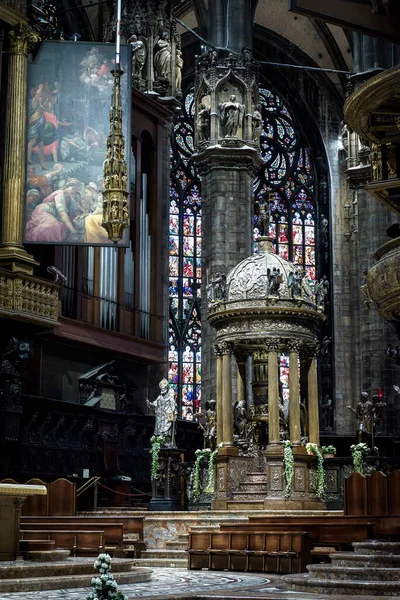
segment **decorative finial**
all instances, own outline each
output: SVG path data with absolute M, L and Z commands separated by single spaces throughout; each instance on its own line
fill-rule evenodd
M 107 139 L 107 156 L 104 162 L 104 177 L 103 208 L 103 220 L 102 225 L 107 231 L 109 239 L 117 244 L 122 238 L 125 230 L 129 225 L 128 193 L 127 188 L 127 166 L 125 160 L 125 142 L 122 131 L 121 77 L 123 72 L 120 66 L 120 32 L 121 10 L 121 0 L 118 0 L 117 12 L 116 45 L 115 71 L 112 71 L 114 82 L 112 93 L 112 100 L 110 112 L 110 133 Z

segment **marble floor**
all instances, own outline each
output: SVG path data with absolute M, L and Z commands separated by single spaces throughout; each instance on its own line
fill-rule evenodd
M 196 571 L 190 571 L 185 569 L 163 568 L 154 568 L 152 582 L 122 585 L 118 588 L 127 596 L 128 600 L 136 598 L 160 600 L 187 600 L 191 599 L 204 600 L 253 600 L 257 599 L 268 600 L 341 600 L 345 598 L 350 600 L 350 596 L 327 596 L 319 594 L 306 594 L 288 591 L 280 576 L 244 573 Z M 84 600 L 90 589 L 84 588 L 77 589 L 59 590 L 25 593 L 0 593 L 0 600 Z M 368 596 L 362 596 L 363 600 L 368 600 Z M 389 596 L 384 600 L 392 600 Z M 375 595 L 374 600 L 379 600 Z

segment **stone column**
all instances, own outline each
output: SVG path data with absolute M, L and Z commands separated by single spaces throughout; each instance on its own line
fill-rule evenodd
M 24 25 L 19 24 L 9 32 L 10 44 L 9 48 L 10 54 L 8 69 L 8 83 L 7 94 L 4 174 L 3 183 L 2 218 L 2 242 L 0 248 L 0 265 L 5 266 L 13 271 L 22 271 L 32 275 L 35 263 L 33 257 L 27 253 L 22 244 L 24 219 L 26 143 L 27 66 L 28 43 L 38 41 L 38 34 Z
M 319 436 L 319 412 L 318 389 L 317 362 L 315 353 L 308 361 L 308 434 L 310 442 L 319 445 L 320 441 Z
M 280 439 L 279 422 L 279 375 L 278 356 L 279 342 L 276 340 L 267 341 L 268 357 L 268 446 L 273 446 L 279 444 Z
M 299 391 L 299 374 L 298 370 L 299 366 L 299 360 L 298 355 L 300 347 L 300 343 L 296 341 L 292 341 L 288 343 L 289 351 L 289 414 L 290 436 L 290 440 L 293 445 L 300 445 L 300 414 Z
M 240 351 L 235 354 L 236 359 L 237 363 L 237 401 L 246 400 L 246 366 L 248 355 L 244 352 Z
M 217 445 L 223 442 L 223 411 L 222 398 L 223 388 L 222 365 L 223 360 L 222 350 L 219 345 L 215 345 L 216 365 L 216 408 L 217 430 Z
M 233 440 L 233 417 L 232 394 L 232 364 L 231 360 L 232 354 L 232 345 L 228 343 L 221 344 L 223 356 L 222 357 L 222 400 L 223 434 L 223 449 L 228 450 L 228 454 L 232 450 L 236 454 L 238 450 L 234 447 Z

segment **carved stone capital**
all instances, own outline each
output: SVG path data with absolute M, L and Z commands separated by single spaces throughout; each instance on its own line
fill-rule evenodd
M 221 350 L 222 355 L 232 354 L 233 348 L 233 344 L 229 342 L 222 342 L 219 346 Z
M 259 155 L 256 149 L 248 146 L 240 148 L 235 148 L 234 153 L 230 147 L 221 147 L 215 146 L 210 146 L 193 156 L 194 161 L 201 175 L 206 173 L 210 173 L 214 169 L 218 168 L 238 170 L 239 169 L 246 169 L 253 178 L 255 176 L 262 164 L 262 160 Z
M 270 352 L 275 351 L 273 352 L 278 352 L 281 346 L 281 343 L 279 339 L 268 339 L 265 341 L 265 345 L 268 351 Z
M 289 352 L 295 352 L 299 354 L 301 350 L 303 347 L 303 342 L 300 340 L 290 340 L 287 342 L 287 346 L 289 350 Z
M 214 353 L 217 358 L 218 358 L 222 357 L 222 353 L 223 355 L 221 344 L 215 344 L 214 347 Z
M 10 46 L 10 55 L 22 55 L 27 56 L 28 52 L 29 44 L 34 43 L 40 41 L 40 37 L 38 33 L 27 26 L 20 23 L 10 30 L 9 34 Z

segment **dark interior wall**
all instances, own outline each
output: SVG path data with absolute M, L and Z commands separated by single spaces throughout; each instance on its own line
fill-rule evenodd
M 135 401 L 144 410 L 144 396 L 147 392 L 148 386 L 148 366 L 138 362 L 121 358 L 110 352 L 101 352 L 87 347 L 70 345 L 65 343 L 45 340 L 42 344 L 41 351 L 42 357 L 40 379 L 41 396 L 65 402 L 80 403 L 78 378 L 86 372 L 105 363 L 114 360 L 121 372 L 137 386 L 138 390 L 135 394 Z

